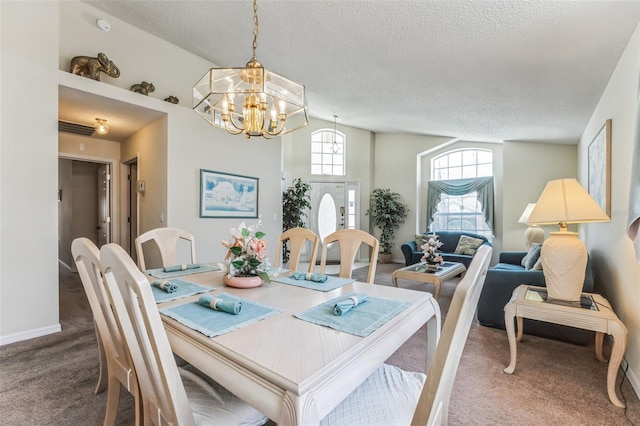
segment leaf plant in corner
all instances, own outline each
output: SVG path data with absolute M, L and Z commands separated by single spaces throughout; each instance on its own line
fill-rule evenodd
M 311 208 L 310 195 L 311 186 L 300 178 L 296 178 L 283 194 L 283 232 L 296 227 L 305 227 L 304 219 L 307 215 L 306 210 Z M 288 242 L 283 247 L 283 264 L 288 263 L 290 250 L 289 251 Z
M 396 231 L 405 220 L 408 214 L 409 209 L 407 205 L 402 202 L 400 194 L 387 189 L 376 188 L 372 192 L 370 198 L 370 208 L 365 213 L 371 217 L 371 221 L 374 226 L 381 229 L 380 246 L 381 253 L 390 255 L 394 242 Z

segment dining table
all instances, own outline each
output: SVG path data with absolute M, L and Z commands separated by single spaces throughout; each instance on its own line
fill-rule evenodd
M 255 288 L 233 288 L 222 283 L 223 271 L 208 271 L 179 277 L 184 281 L 201 285 L 211 297 L 234 297 L 247 303 L 272 309 L 271 314 L 248 324 L 212 337 L 167 315 L 169 310 L 197 302 L 202 293 L 158 303 L 167 335 L 174 353 L 187 362 L 280 425 L 316 425 L 421 328 L 426 324 L 427 332 L 425 371 L 431 361 L 440 335 L 441 323 L 440 307 L 431 293 L 353 281 L 326 292 L 278 282 L 275 278 Z M 402 306 L 394 315 L 365 336 L 339 330 L 307 321 L 296 316 L 352 294 L 373 301 L 390 301 Z

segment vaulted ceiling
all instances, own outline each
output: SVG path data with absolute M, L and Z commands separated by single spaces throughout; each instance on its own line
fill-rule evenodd
M 259 0 L 258 5 L 259 26 L 257 57 L 265 67 L 306 85 L 310 116 L 330 121 L 337 115 L 339 123 L 372 131 L 440 135 L 483 141 L 518 140 L 566 143 L 577 143 L 629 39 L 640 19 L 640 1 L 578 1 L 463 0 L 457 1 L 357 0 Z M 253 30 L 252 2 L 243 0 L 189 1 L 86 1 L 91 5 L 221 66 L 243 66 L 251 57 Z

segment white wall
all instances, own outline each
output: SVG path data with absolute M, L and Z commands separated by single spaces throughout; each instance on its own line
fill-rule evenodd
M 640 394 L 640 266 L 635 259 L 632 242 L 625 234 L 627 217 L 629 212 L 629 195 L 631 180 L 632 145 L 635 122 L 640 118 L 636 114 L 637 97 L 639 92 L 638 81 L 640 74 L 640 24 L 635 31 L 618 63 L 606 88 L 585 130 L 579 145 L 579 174 L 581 183 L 586 187 L 588 172 L 587 168 L 588 146 L 607 119 L 612 119 L 611 162 L 611 222 L 582 225 L 579 230 L 593 260 L 596 276 L 596 289 L 610 301 L 614 310 L 629 331 L 625 359 L 629 366 L 628 376 L 637 393 Z
M 0 238 L 1 255 L 0 260 L 0 345 L 60 330 L 58 310 L 57 217 L 57 86 L 58 42 L 58 3 L 45 1 L 23 2 L 2 1 L 0 5 L 0 48 L 1 52 L 0 79 L 2 122 L 0 133 L 2 154 L 0 158 L 0 193 L 1 197 Z
M 373 188 L 374 155 L 373 146 L 373 133 L 369 131 L 337 124 L 336 129 L 346 135 L 346 176 L 335 176 L 311 175 L 311 133 L 321 129 L 333 129 L 333 122 L 315 119 L 310 119 L 309 125 L 302 129 L 282 137 L 282 167 L 286 174 L 285 188 L 290 185 L 295 178 L 300 178 L 306 182 L 314 181 L 331 182 L 360 182 L 360 204 L 361 208 L 360 221 L 360 229 L 369 230 L 369 217 L 365 215 L 369 202 L 370 193 Z
M 502 208 L 503 221 L 502 234 L 503 250 L 510 251 L 525 251 L 524 234 L 527 226 L 517 222 L 528 203 L 535 203 L 542 192 L 547 182 L 551 180 L 570 177 L 577 177 L 577 147 L 573 145 L 541 143 L 519 141 L 517 142 L 504 142 L 504 152 L 503 156 L 504 178 L 502 188 L 502 195 L 503 199 Z M 543 227 L 546 233 L 557 231 L 557 227 L 548 227 Z

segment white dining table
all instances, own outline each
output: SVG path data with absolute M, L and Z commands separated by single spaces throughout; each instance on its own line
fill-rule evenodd
M 216 288 L 210 294 L 226 293 L 281 310 L 279 314 L 222 335 L 210 338 L 162 314 L 168 337 L 174 353 L 222 385 L 280 425 L 316 425 L 420 328 L 427 323 L 427 367 L 431 360 L 440 335 L 441 317 L 439 305 L 430 293 L 379 285 L 355 282 L 328 292 L 317 291 L 271 281 L 253 289 L 236 289 L 222 284 L 222 272 L 208 272 L 186 276 L 180 279 Z M 367 337 L 360 337 L 298 319 L 293 315 L 337 297 L 351 292 L 362 293 L 375 297 L 401 300 L 411 302 L 408 307 Z M 196 300 L 198 295 L 159 304 L 159 309 Z

